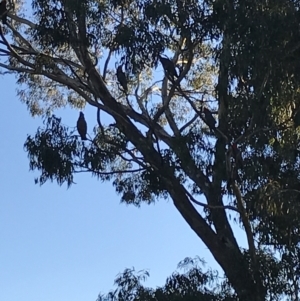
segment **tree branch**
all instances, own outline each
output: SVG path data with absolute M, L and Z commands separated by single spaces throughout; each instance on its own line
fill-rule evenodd
M 215 206 L 203 203 L 204 202 L 197 201 L 186 189 L 186 192 L 188 196 L 189 197 L 191 202 L 195 203 L 197 205 L 201 206 L 205 208 L 214 209 L 228 209 L 234 211 L 238 213 L 240 213 L 240 212 L 236 207 L 228 205 L 219 206 Z
M 27 25 L 32 29 L 36 29 L 37 27 L 37 25 L 30 21 L 26 19 L 19 17 L 16 15 L 10 12 L 8 12 L 8 16 L 12 19 L 20 23 Z

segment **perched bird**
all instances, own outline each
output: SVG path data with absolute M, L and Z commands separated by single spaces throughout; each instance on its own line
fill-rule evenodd
M 117 75 L 117 79 L 119 83 L 122 87 L 125 93 L 129 92 L 128 91 L 128 87 L 127 84 L 128 82 L 125 74 L 122 70 L 122 65 L 121 65 L 117 68 L 116 77 Z
M 0 16 L 3 24 L 7 24 L 7 6 L 6 8 L 7 3 L 6 0 L 2 0 L 2 2 L 0 4 Z
M 178 74 L 174 62 L 167 58 L 165 58 L 159 55 L 159 59 L 164 69 L 167 76 L 167 77 L 171 77 L 173 80 L 175 76 L 178 77 Z
M 237 168 L 243 168 L 243 161 L 242 157 L 241 152 L 238 148 L 236 143 L 233 143 L 232 148 L 232 154 L 236 164 Z
M 207 124 L 211 129 L 215 129 L 216 121 L 213 116 L 210 110 L 205 107 L 202 110 L 202 111 L 204 114 L 205 120 Z
M 86 121 L 84 117 L 84 115 L 81 111 L 77 122 L 77 130 L 79 134 L 80 135 L 82 140 L 87 140 L 86 133 L 87 135 L 87 125 Z

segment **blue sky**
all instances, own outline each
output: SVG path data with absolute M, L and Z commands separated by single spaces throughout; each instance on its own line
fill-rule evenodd
M 206 248 L 185 222 L 176 210 L 171 201 L 162 201 L 154 205 L 144 205 L 140 208 L 120 204 L 119 199 L 110 183 L 101 183 L 87 174 L 76 175 L 75 184 L 69 189 L 65 186 L 60 187 L 55 183 L 47 183 L 42 187 L 34 184 L 34 172 L 29 171 L 28 159 L 23 147 L 27 134 L 34 134 L 38 126 L 42 124 L 40 118 L 31 118 L 25 105 L 16 98 L 14 78 L 1 76 L 1 86 L 5 88 L 1 96 L 2 106 L 0 113 L 0 129 L 2 141 L 0 150 L 1 166 L 0 180 L 1 186 L 0 211 L 0 236 L 1 240 L 0 257 L 0 300 L 47 301 L 73 300 L 71 301 L 95 300 L 99 292 L 106 292 L 112 288 L 115 276 L 126 268 L 149 269 L 150 279 L 146 284 L 153 287 L 163 284 L 165 280 L 175 269 L 178 262 L 186 257 L 198 255 L 205 258 L 209 266 L 216 269 L 217 265 Z M 63 117 L 63 123 L 74 127 L 79 112 L 66 109 L 59 112 Z M 89 125 L 95 122 L 93 111 L 87 110 L 86 117 Z
M 42 125 L 41 119 L 31 117 L 25 105 L 20 102 L 16 95 L 16 84 L 13 76 L 1 76 L 2 95 L 1 99 L 0 124 L 1 141 L 0 156 L 1 160 L 0 179 L 1 186 L 0 209 L 0 300 L 10 301 L 14 300 L 31 301 L 60 301 L 64 300 L 81 301 L 95 300 L 99 292 L 106 293 L 112 288 L 115 276 L 126 268 L 135 267 L 136 270 L 146 269 L 151 273 L 146 285 L 153 287 L 163 285 L 166 279 L 176 268 L 178 262 L 188 256 L 193 257 L 197 255 L 205 259 L 210 267 L 214 268 L 218 267 L 207 248 L 198 238 L 175 209 L 171 201 L 162 201 L 153 205 L 144 205 L 140 208 L 120 204 L 119 198 L 110 183 L 102 183 L 88 174 L 78 174 L 74 180 L 77 184 L 68 189 L 65 185 L 61 187 L 54 183 L 47 183 L 41 187 L 34 184 L 35 173 L 29 171 L 29 161 L 23 147 L 27 134 L 34 135 L 38 126 Z M 66 109 L 58 111 L 58 115 L 63 117 L 63 123 L 75 127 L 78 116 L 78 111 Z M 90 131 L 95 124 L 95 112 L 91 109 L 84 110 Z M 238 235 L 244 242 L 244 236 Z

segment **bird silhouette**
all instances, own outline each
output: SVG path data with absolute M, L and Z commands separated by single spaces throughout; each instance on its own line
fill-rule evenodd
M 82 140 L 87 140 L 86 133 L 87 135 L 87 125 L 86 121 L 84 117 L 84 115 L 81 111 L 77 122 L 77 130 Z
M 122 87 L 125 93 L 127 93 L 128 92 L 127 79 L 125 74 L 122 69 L 122 65 L 121 65 L 117 68 L 116 77 L 117 75 L 117 79 L 119 83 Z
M 207 124 L 211 129 L 215 129 L 216 121 L 213 116 L 210 110 L 205 107 L 204 107 L 202 111 L 204 114 L 205 120 Z
M 175 76 L 178 77 L 178 74 L 174 63 L 170 59 L 159 56 L 159 59 L 166 73 L 167 77 L 171 77 L 173 80 Z

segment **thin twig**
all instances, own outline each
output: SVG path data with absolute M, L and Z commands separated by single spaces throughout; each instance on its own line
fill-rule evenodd
M 214 209 L 227 209 L 240 213 L 240 212 L 236 207 L 228 205 L 218 206 L 217 206 L 206 204 L 196 200 L 188 191 L 184 188 L 191 202 L 192 202 L 196 204 L 205 208 Z

